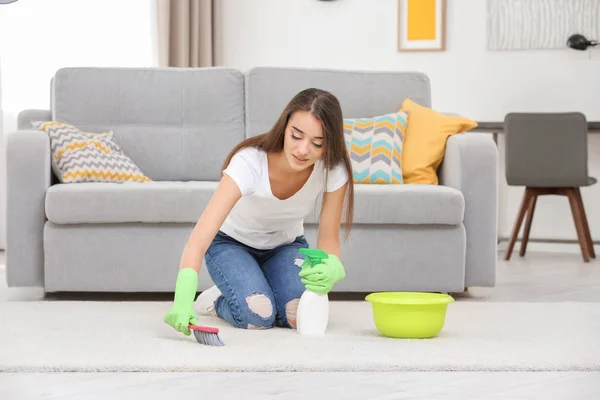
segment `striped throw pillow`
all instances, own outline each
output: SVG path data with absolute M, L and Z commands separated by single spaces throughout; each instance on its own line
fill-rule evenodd
M 344 132 L 346 147 L 350 155 L 353 172 L 354 183 L 367 184 L 403 184 L 402 165 L 402 152 L 408 114 L 404 112 L 398 112 L 369 118 L 344 119 Z
M 151 181 L 129 157 L 125 155 L 114 139 L 112 131 L 97 133 L 84 132 L 70 124 L 54 121 L 32 121 L 33 127 L 48 133 L 50 140 L 52 169 L 61 183 L 96 182 L 109 182 L 113 183 L 136 182 L 147 182 Z

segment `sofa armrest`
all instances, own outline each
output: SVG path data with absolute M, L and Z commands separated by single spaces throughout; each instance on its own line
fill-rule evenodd
M 462 192 L 465 199 L 465 208 L 464 223 L 466 231 L 466 245 L 465 287 L 474 286 L 486 286 L 491 287 L 495 285 L 496 278 L 498 223 L 498 152 L 497 147 L 492 138 L 484 134 L 476 133 L 464 133 L 451 136 L 447 141 L 444 159 L 438 171 L 440 185 L 452 187 Z
M 17 130 L 29 130 L 33 129 L 31 122 L 36 121 L 47 121 L 52 120 L 52 114 L 50 110 L 40 109 L 28 109 L 22 111 L 18 114 L 17 121 Z
M 6 180 L 7 196 L 6 209 L 7 213 L 6 226 L 7 235 L 6 242 L 6 280 L 9 287 L 20 286 L 44 286 L 44 260 L 43 237 L 45 221 L 45 198 L 46 192 L 51 183 L 52 171 L 50 157 L 50 142 L 47 134 L 37 130 L 29 129 L 12 132 L 8 135 L 6 143 L 7 171 Z

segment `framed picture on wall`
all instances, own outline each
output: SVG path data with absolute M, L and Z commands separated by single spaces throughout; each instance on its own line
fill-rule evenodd
M 398 51 L 445 51 L 446 0 L 398 0 Z

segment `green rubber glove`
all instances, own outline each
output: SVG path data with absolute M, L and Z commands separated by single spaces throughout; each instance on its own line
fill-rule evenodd
M 190 268 L 181 268 L 177 277 L 175 293 L 174 299 L 174 303 L 170 310 L 164 316 L 163 321 L 179 332 L 183 333 L 187 336 L 192 335 L 188 326 L 189 324 L 198 325 L 197 318 L 193 310 L 194 300 L 198 285 L 198 273 L 194 270 Z
M 326 294 L 330 292 L 335 284 L 345 278 L 345 270 L 342 263 L 336 255 L 329 254 L 327 259 L 323 259 L 320 263 L 314 266 L 309 266 L 302 269 L 298 275 L 302 277 L 301 281 L 307 289 L 320 294 Z

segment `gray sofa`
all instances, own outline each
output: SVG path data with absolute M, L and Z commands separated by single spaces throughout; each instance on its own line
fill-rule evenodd
M 9 287 L 40 286 L 48 292 L 77 291 L 112 292 L 173 292 L 182 250 L 194 225 L 216 187 L 224 157 L 241 139 L 267 131 L 293 95 L 307 87 L 319 87 L 332 91 L 342 103 L 344 117 L 364 117 L 396 112 L 406 97 L 431 108 L 430 82 L 425 74 L 411 72 L 380 72 L 258 67 L 245 72 L 221 67 L 200 69 L 70 68 L 58 70 L 51 83 L 51 110 L 24 110 L 18 117 L 18 130 L 7 137 L 7 222 L 6 277 Z M 334 288 L 340 292 L 409 291 L 457 292 L 471 286 L 495 286 L 497 251 L 497 151 L 494 142 L 486 134 L 464 133 L 450 137 L 439 173 L 441 185 L 356 185 L 354 230 L 348 243 L 341 242 L 347 277 Z M 154 182 L 131 184 L 88 183 L 60 184 L 51 172 L 49 141 L 46 133 L 32 129 L 30 121 L 51 119 L 66 122 L 88 131 L 114 130 L 118 144 Z M 312 247 L 316 245 L 316 218 L 312 214 L 306 221 L 306 236 Z M 200 275 L 199 291 L 209 287 L 212 283 L 203 265 Z

